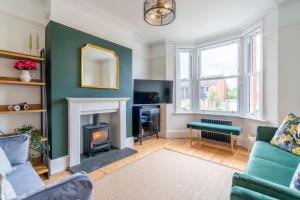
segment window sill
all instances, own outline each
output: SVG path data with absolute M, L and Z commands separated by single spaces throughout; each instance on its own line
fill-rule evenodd
M 198 113 L 192 112 L 183 112 L 177 111 L 179 112 L 173 112 L 172 115 L 185 115 L 196 114 Z
M 171 114 L 176 115 L 202 115 L 215 116 L 230 117 L 234 117 L 238 118 L 251 120 L 264 123 L 268 123 L 268 121 L 263 119 L 256 118 L 252 116 L 246 115 L 241 115 L 237 113 L 218 113 L 214 112 L 216 113 L 210 112 L 175 112 Z
M 268 123 L 268 121 L 260 118 L 257 118 L 252 116 L 246 115 L 240 116 L 241 118 L 246 119 L 247 119 L 260 122 L 267 123 Z

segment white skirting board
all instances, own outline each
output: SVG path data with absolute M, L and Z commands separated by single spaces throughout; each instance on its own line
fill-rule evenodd
M 133 147 L 134 145 L 134 138 L 132 137 L 128 137 L 130 138 L 126 138 L 126 147 Z
M 167 130 L 165 135 L 167 139 L 175 139 L 184 138 L 188 138 L 189 136 L 188 130 Z
M 70 166 L 68 166 L 69 162 L 69 156 L 67 155 L 53 160 L 49 159 L 50 172 L 50 176 L 65 170 Z M 128 137 L 130 138 L 126 138 L 126 147 L 133 147 L 134 145 L 134 138 L 132 137 Z
M 50 176 L 59 172 L 66 170 L 68 168 L 69 160 L 69 156 L 67 155 L 62 157 L 61 157 L 53 160 L 49 159 L 50 175 Z

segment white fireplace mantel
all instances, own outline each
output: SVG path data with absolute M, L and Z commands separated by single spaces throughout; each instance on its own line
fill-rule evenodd
M 68 137 L 69 145 L 68 143 L 69 157 L 69 167 L 75 166 L 80 164 L 80 155 L 81 143 L 80 138 L 81 129 L 80 116 L 83 115 L 101 113 L 116 113 L 113 123 L 115 128 L 111 138 L 112 140 L 112 145 L 120 149 L 126 148 L 126 103 L 130 98 L 66 98 L 68 102 Z

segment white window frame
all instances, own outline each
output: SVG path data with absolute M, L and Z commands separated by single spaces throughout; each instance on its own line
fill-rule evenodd
M 197 91 L 199 91 L 200 83 L 201 81 L 206 80 L 216 80 L 221 79 L 236 78 L 237 80 L 237 111 L 226 111 L 208 110 L 204 110 L 200 108 L 199 103 L 200 99 L 199 98 L 199 94 L 197 94 L 197 107 L 196 111 L 199 113 L 204 114 L 217 114 L 232 115 L 236 115 L 240 113 L 240 93 L 241 89 L 240 86 L 241 78 L 240 74 L 241 62 L 241 40 L 240 38 L 238 39 L 231 39 L 227 41 L 219 42 L 215 44 L 210 45 L 197 48 L 197 69 L 198 73 L 197 74 Z M 215 48 L 229 45 L 235 43 L 237 43 L 238 47 L 238 62 L 237 60 L 238 66 L 238 70 L 236 75 L 222 76 L 218 76 L 206 78 L 207 77 L 201 77 L 201 68 L 199 51 L 204 50 L 211 49 Z
M 193 77 L 194 71 L 194 46 L 190 45 L 179 45 L 177 46 L 176 47 L 176 80 L 175 84 L 176 92 L 175 90 L 176 98 L 176 102 L 175 107 L 176 113 L 192 113 L 194 109 L 193 110 L 194 100 L 194 75 Z M 192 52 L 191 63 L 191 72 L 190 70 L 191 75 L 190 79 L 180 79 L 180 54 L 181 50 L 189 50 Z M 182 81 L 190 81 L 191 89 L 190 105 L 190 109 L 189 111 L 185 111 L 181 109 L 180 108 L 180 82 Z
M 263 95 L 264 97 L 263 88 L 264 87 L 263 80 L 263 73 L 264 69 L 263 62 L 263 46 L 264 42 L 263 31 L 263 22 L 259 22 L 242 33 L 229 36 L 227 35 L 223 38 L 218 38 L 217 40 L 213 40 L 191 45 L 176 45 L 176 76 L 175 89 L 176 87 L 175 96 L 175 112 L 178 113 L 188 114 L 189 113 L 218 115 L 231 116 L 235 116 L 245 118 L 250 118 L 256 120 L 263 120 L 263 110 L 264 106 Z M 198 107 L 200 99 L 198 93 L 200 84 L 198 63 L 199 63 L 198 53 L 198 49 L 222 45 L 234 41 L 238 41 L 239 45 L 238 80 L 238 89 L 237 112 L 211 111 L 202 110 Z M 260 113 L 257 115 L 252 115 L 248 112 L 249 104 L 249 92 L 248 75 L 247 54 L 246 45 L 247 38 L 257 31 L 259 30 L 261 37 L 261 58 L 260 81 Z M 179 49 L 189 49 L 193 50 L 192 66 L 191 95 L 191 110 L 187 112 L 179 109 L 179 87 Z M 227 78 L 231 78 L 229 77 L 222 77 L 222 79 Z
M 218 42 L 204 45 L 206 46 L 183 45 L 176 45 L 176 79 L 175 86 L 176 90 L 175 92 L 176 96 L 175 103 L 175 109 L 176 113 L 189 113 L 212 114 L 236 115 L 239 115 L 240 111 L 240 99 L 241 94 L 240 93 L 241 89 L 240 88 L 241 78 L 240 74 L 241 62 L 241 41 L 240 37 L 236 37 L 225 40 L 217 41 Z M 201 110 L 198 105 L 200 100 L 198 92 L 200 84 L 200 80 L 203 80 L 199 76 L 200 69 L 198 65 L 199 65 L 199 60 L 198 53 L 199 49 L 207 49 L 214 48 L 227 45 L 233 43 L 238 43 L 238 73 L 237 75 L 217 77 L 216 78 L 220 79 L 233 78 L 237 78 L 237 82 L 238 86 L 237 91 L 238 95 L 237 96 L 237 112 L 223 111 L 217 111 Z M 191 111 L 185 111 L 180 109 L 180 79 L 179 74 L 180 76 L 180 57 L 179 52 L 180 54 L 181 49 L 185 49 L 193 51 L 192 56 L 191 82 Z M 203 78 L 205 79 L 207 80 L 207 78 Z
M 245 94 L 245 98 L 244 103 L 245 101 L 244 111 L 244 115 L 247 117 L 260 120 L 263 118 L 263 67 L 263 26 L 262 22 L 259 22 L 259 23 L 250 29 L 246 32 L 243 37 L 244 43 L 244 71 L 245 77 L 244 81 L 245 89 L 244 88 Z M 251 72 L 249 72 L 249 68 L 251 67 L 252 63 L 249 63 L 249 56 L 251 57 L 253 55 L 249 55 L 248 49 L 248 41 L 254 36 L 258 34 L 262 35 L 261 36 L 261 40 L 260 53 L 261 51 L 260 60 L 260 72 L 255 73 Z M 260 108 L 259 113 L 250 113 L 249 109 L 250 107 L 250 77 L 256 76 L 254 75 L 259 75 L 260 87 L 259 86 L 260 100 Z

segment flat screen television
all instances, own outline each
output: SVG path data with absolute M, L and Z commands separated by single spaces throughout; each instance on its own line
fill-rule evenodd
M 143 104 L 141 105 L 148 104 L 162 104 L 166 103 L 167 104 L 171 104 L 173 101 L 173 81 L 157 80 L 150 80 L 134 79 L 134 104 Z

